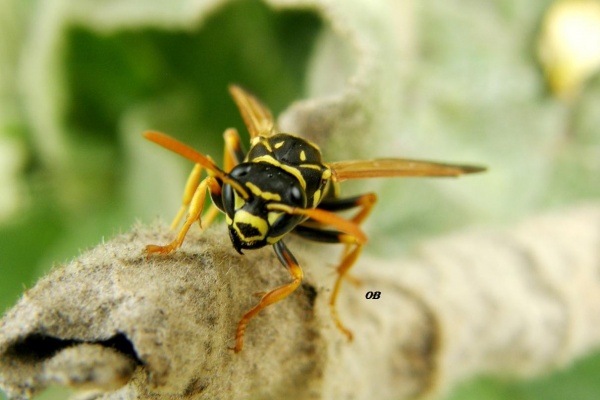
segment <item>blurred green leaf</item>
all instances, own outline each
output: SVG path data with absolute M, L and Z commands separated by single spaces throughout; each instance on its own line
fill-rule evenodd
M 600 355 L 595 355 L 584 358 L 568 369 L 526 382 L 505 382 L 495 379 L 481 378 L 465 383 L 455 390 L 446 400 L 558 400 L 570 399 L 583 400 L 592 400 L 597 399 L 600 392 L 600 385 L 598 381 L 598 372 L 600 368 Z
M 67 259 L 121 229 L 126 230 L 136 219 L 171 218 L 176 208 L 189 163 L 142 140 L 140 133 L 146 129 L 163 130 L 220 160 L 222 153 L 222 131 L 233 125 L 246 137 L 239 115 L 225 89 L 232 81 L 248 87 L 277 113 L 306 94 L 314 49 L 326 27 L 315 10 L 275 11 L 258 0 L 229 2 L 192 26 L 138 23 L 139 13 L 124 16 L 132 25 L 121 29 L 100 28 L 93 13 L 63 27 L 59 16 L 44 18 L 33 13 L 52 9 L 60 3 L 9 1 L 1 4 L 3 27 L 12 29 L 0 38 L 2 107 L 2 134 L 21 140 L 27 147 L 27 164 L 15 169 L 31 200 L 23 202 L 23 211 L 0 229 L 0 305 L 4 311 L 51 263 Z M 390 73 L 391 63 L 380 67 L 394 80 L 381 86 L 401 87 L 394 93 L 402 107 L 377 110 L 395 123 L 382 133 L 386 141 L 366 156 L 415 156 L 486 164 L 491 170 L 485 175 L 454 182 L 412 181 L 373 184 L 382 201 L 371 219 L 369 250 L 394 256 L 404 250 L 402 245 L 478 221 L 505 223 L 537 210 L 600 197 L 599 78 L 591 82 L 573 109 L 547 96 L 532 50 L 538 21 L 551 0 L 499 0 L 494 2 L 424 1 L 414 5 L 413 14 L 404 17 L 414 25 L 398 27 L 397 42 L 410 42 L 401 60 L 406 74 Z M 600 369 L 598 358 L 589 358 L 568 371 L 523 384 L 509 384 L 483 379 L 458 389 L 450 399 L 587 399 L 600 390 L 594 377 Z M 47 156 L 47 121 L 29 92 L 17 90 L 19 78 L 40 93 L 59 124 L 58 134 L 65 142 L 64 158 L 57 161 Z M 59 45 L 51 48 L 58 63 L 40 66 L 51 70 L 53 81 L 39 86 L 35 76 L 24 76 L 28 66 L 20 63 L 26 51 L 41 52 L 54 35 L 60 35 Z M 372 149 L 371 136 L 364 133 L 364 143 L 348 137 L 340 137 L 339 145 Z M 370 12 L 377 9 L 376 3 L 363 14 L 365 27 L 379 24 Z M 178 7 L 139 2 L 140 7 L 161 7 L 175 15 Z M 110 2 L 81 1 L 80 7 L 111 6 Z M 362 191 L 370 184 L 349 186 L 345 192 Z M 23 50 L 25 36 L 40 40 Z M 407 150 L 402 154 L 388 153 L 397 147 Z M 328 74 L 346 76 L 337 69 Z M 387 59 L 396 60 L 397 53 L 390 53 Z M 345 115 L 348 120 L 365 116 Z M 37 29 L 49 31 L 34 36 Z

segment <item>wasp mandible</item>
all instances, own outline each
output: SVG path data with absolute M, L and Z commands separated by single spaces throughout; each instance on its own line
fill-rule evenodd
M 218 167 L 211 158 L 164 134 L 150 131 L 143 134 L 147 139 L 196 163 L 186 183 L 182 205 L 172 224 L 174 230 L 187 212 L 187 216 L 175 239 L 165 246 L 148 245 L 145 252 L 168 254 L 179 248 L 191 226 L 198 220 L 205 229 L 220 212 L 224 213 L 232 245 L 238 253 L 271 245 L 280 262 L 286 267 L 291 277 L 291 281 L 264 294 L 258 303 L 243 315 L 237 326 L 233 351 L 238 352 L 243 348 L 245 331 L 250 320 L 267 307 L 287 297 L 298 288 L 303 278 L 302 269 L 284 242 L 284 238 L 291 233 L 312 241 L 342 244 L 346 247 L 339 265 L 329 304 L 333 321 L 342 333 L 351 340 L 352 333 L 341 321 L 337 313 L 336 302 L 342 281 L 359 256 L 367 238 L 360 225 L 371 211 L 376 201 L 376 195 L 371 193 L 345 198 L 339 197 L 339 183 L 346 180 L 363 178 L 420 176 L 451 177 L 483 171 L 481 167 L 392 158 L 324 163 L 317 145 L 295 135 L 277 132 L 271 111 L 255 97 L 237 85 L 231 85 L 229 89 L 250 135 L 250 148 L 247 153 L 242 149 L 238 132 L 233 127 L 224 132 L 225 147 L 223 168 Z M 356 214 L 350 219 L 343 218 L 336 213 L 357 208 Z M 212 205 L 202 217 L 207 192 L 211 195 Z M 204 169 L 208 175 L 201 180 Z

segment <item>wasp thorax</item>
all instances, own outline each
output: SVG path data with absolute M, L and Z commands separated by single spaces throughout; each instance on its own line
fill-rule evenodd
M 237 181 L 246 193 L 240 193 L 227 183 L 223 185 L 222 200 L 232 242 L 238 253 L 243 249 L 252 249 L 275 243 L 297 225 L 302 217 L 295 215 L 289 215 L 281 211 L 269 210 L 268 205 L 272 203 L 283 204 L 294 207 L 306 208 L 306 196 L 298 180 L 292 175 L 274 165 L 258 162 L 260 163 L 241 163 L 230 172 L 229 177 Z

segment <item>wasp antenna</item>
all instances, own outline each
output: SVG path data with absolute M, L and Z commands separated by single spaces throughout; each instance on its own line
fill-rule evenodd
M 202 154 L 183 143 L 165 134 L 154 131 L 146 131 L 143 136 L 150 141 L 176 153 L 196 163 L 209 170 L 216 177 L 220 179 L 224 182 L 230 185 L 245 199 L 249 197 L 248 193 L 238 182 L 234 180 L 218 167 L 210 157 Z
M 154 131 L 146 131 L 143 136 L 148 140 L 176 153 L 192 161 L 201 165 L 214 173 L 218 177 L 220 178 L 226 174 L 208 157 L 202 154 L 183 143 L 165 134 Z
M 465 166 L 463 165 L 462 167 L 463 173 L 467 174 L 483 172 L 487 171 L 487 169 L 486 167 L 476 166 Z
M 249 195 L 248 193 L 242 185 L 237 181 L 228 176 L 223 176 L 221 178 L 223 182 L 230 185 L 236 191 L 237 191 L 244 200 L 248 200 L 249 199 Z

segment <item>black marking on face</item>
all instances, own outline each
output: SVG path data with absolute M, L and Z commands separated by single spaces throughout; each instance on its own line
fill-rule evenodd
M 240 222 L 236 222 L 236 226 L 237 226 L 242 236 L 246 238 L 257 237 L 262 235 L 263 233 L 258 229 L 252 225 L 247 223 Z

